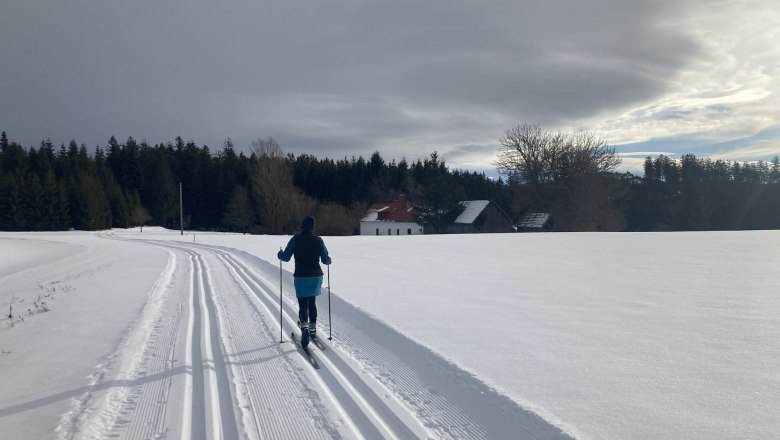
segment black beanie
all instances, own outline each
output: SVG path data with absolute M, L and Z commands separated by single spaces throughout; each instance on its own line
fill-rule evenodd
M 310 216 L 306 216 L 303 221 L 301 225 L 301 230 L 306 231 L 313 231 L 315 226 L 315 221 L 314 217 Z

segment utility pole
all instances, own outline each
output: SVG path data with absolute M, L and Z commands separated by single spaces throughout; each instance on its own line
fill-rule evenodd
M 182 188 L 182 184 L 181 181 L 179 186 L 180 192 L 180 222 L 181 234 L 183 237 L 183 203 Z

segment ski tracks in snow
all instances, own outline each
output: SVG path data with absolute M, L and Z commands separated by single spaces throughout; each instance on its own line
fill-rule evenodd
M 184 439 L 239 438 L 233 410 L 230 385 L 219 336 L 220 331 L 212 298 L 213 294 L 207 266 L 198 252 L 169 248 L 169 263 L 152 290 L 140 318 L 105 366 L 100 366 L 91 390 L 82 397 L 77 408 L 83 408 L 85 399 L 95 397 L 93 409 L 64 416 L 65 420 L 77 419 L 67 431 L 66 438 L 126 438 L 131 439 L 180 438 Z
M 362 377 L 340 359 L 337 350 L 314 351 L 323 366 L 319 371 L 312 370 L 285 334 L 280 344 L 279 320 L 280 314 L 278 290 L 252 270 L 251 266 L 229 252 L 172 242 L 147 241 L 152 245 L 164 247 L 169 253 L 168 264 L 151 292 L 140 317 L 106 364 L 98 367 L 90 391 L 74 399 L 73 410 L 64 416 L 60 431 L 64 438 L 125 438 L 129 439 L 170 438 L 192 439 L 359 438 L 426 438 L 425 429 L 411 417 L 398 416 L 406 412 L 398 401 L 379 398 Z M 283 304 L 281 312 L 286 334 L 295 325 L 297 313 L 288 298 Z M 122 239 L 110 233 L 106 238 Z
M 298 353 L 291 354 L 294 361 L 293 372 L 304 375 L 298 379 L 308 388 L 305 398 L 314 404 L 309 410 L 323 413 L 316 414 L 314 420 L 320 421 L 315 427 L 320 434 L 325 434 L 325 438 L 343 437 L 356 438 L 422 438 L 427 437 L 421 425 L 411 418 L 403 419 L 404 408 L 397 401 L 379 398 L 374 390 L 366 384 L 366 378 L 362 377 L 342 360 L 335 349 L 320 351 L 312 346 L 312 350 L 323 368 L 315 372 Z M 286 332 L 279 334 L 279 315 L 278 288 L 256 273 L 249 265 L 226 250 L 213 250 L 229 269 L 241 292 L 253 307 L 256 315 L 272 327 L 266 330 L 287 341 Z M 297 323 L 297 311 L 290 301 L 282 301 L 282 317 L 285 329 L 295 328 Z M 290 341 L 283 344 L 286 356 L 298 349 Z M 289 438 L 305 438 L 295 436 Z M 326 322 L 324 318 L 319 323 Z
M 517 439 L 568 438 L 558 430 L 430 351 L 334 296 L 340 316 L 335 322 L 340 330 L 326 351 L 311 348 L 323 368 L 314 370 L 289 339 L 289 331 L 297 326 L 297 307 L 293 293 L 285 291 L 280 305 L 280 286 L 272 265 L 240 251 L 180 242 L 133 239 L 129 241 L 164 247 L 169 253 L 168 263 L 151 292 L 140 317 L 105 365 L 98 367 L 88 392 L 74 399 L 72 411 L 64 416 L 59 430 L 64 438 L 189 439 L 321 439 L 508 438 Z M 328 329 L 327 316 L 320 312 L 320 330 Z M 285 287 L 292 286 L 290 273 L 286 273 Z M 126 240 L 112 232 L 104 238 Z

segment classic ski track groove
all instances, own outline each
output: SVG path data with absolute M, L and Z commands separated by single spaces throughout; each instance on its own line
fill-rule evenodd
M 188 345 L 192 350 L 189 365 L 193 365 L 193 409 L 191 438 L 238 438 L 238 430 L 232 404 L 231 387 L 221 346 L 219 326 L 213 300 L 213 285 L 210 279 L 208 267 L 202 256 L 195 251 L 185 250 L 190 254 L 192 273 L 195 279 L 191 286 L 195 287 L 191 297 L 194 311 L 193 338 L 188 340 Z M 201 349 L 205 347 L 205 354 Z

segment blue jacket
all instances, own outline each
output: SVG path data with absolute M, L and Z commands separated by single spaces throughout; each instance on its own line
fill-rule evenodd
M 277 255 L 280 260 L 287 262 L 294 256 L 295 258 L 295 264 L 294 281 L 297 297 L 309 297 L 319 295 L 321 290 L 323 273 L 319 263 L 320 259 L 326 265 L 330 265 L 332 261 L 323 240 L 318 236 L 314 235 L 311 231 L 303 231 L 302 233 L 294 236 L 290 239 L 285 249 L 279 251 Z

